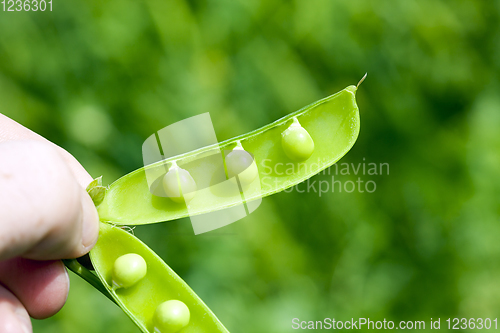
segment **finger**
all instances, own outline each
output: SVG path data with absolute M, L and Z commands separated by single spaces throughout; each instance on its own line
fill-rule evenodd
M 0 113 L 0 143 L 8 141 L 33 140 L 40 141 L 48 143 L 56 148 L 70 168 L 75 177 L 82 187 L 86 188 L 88 184 L 92 181 L 92 177 L 88 173 L 76 159 L 64 149 L 52 143 L 36 133 L 5 116 Z
M 10 290 L 24 306 L 28 312 L 30 316 L 36 319 L 42 319 L 52 316 L 60 310 L 66 301 L 68 294 L 70 281 L 66 269 L 61 261 L 36 261 L 17 257 L 6 261 L 0 262 L 0 282 Z
M 27 312 L 19 300 L 9 291 L 0 284 L 0 333 L 28 333 L 32 332 L 32 328 L 29 316 Z
M 19 256 L 43 260 L 79 257 L 88 252 L 97 239 L 99 225 L 97 212 L 90 198 L 86 192 L 76 180 L 71 171 L 54 147 L 46 143 L 38 141 L 12 141 L 0 144 L 0 155 L 3 159 L 0 168 L 0 260 Z

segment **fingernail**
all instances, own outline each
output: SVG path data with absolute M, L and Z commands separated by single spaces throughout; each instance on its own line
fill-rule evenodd
M 18 308 L 18 309 L 15 310 L 15 313 L 17 317 L 18 321 L 18 323 L 23 333 L 31 333 L 32 331 L 31 321 L 27 315 L 24 310 Z
M 83 196 L 83 205 L 82 238 L 82 244 L 86 251 L 91 249 L 94 245 L 97 240 L 99 229 L 99 219 L 97 211 L 92 200 L 89 195 L 85 192 Z

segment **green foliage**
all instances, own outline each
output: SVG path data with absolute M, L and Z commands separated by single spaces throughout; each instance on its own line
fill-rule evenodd
M 370 75 L 357 92 L 362 124 L 359 139 L 351 151 L 335 166 L 309 180 L 318 189 L 318 181 L 342 181 L 326 194 L 286 192 L 265 199 L 261 207 L 245 219 L 205 235 L 194 236 L 188 219 L 136 228 L 134 233 L 151 247 L 195 290 L 231 332 L 290 332 L 294 316 L 308 321 L 330 317 L 346 319 L 359 316 L 392 320 L 427 320 L 439 317 L 495 317 L 500 307 L 498 222 L 500 189 L 500 100 L 498 96 L 500 69 L 500 1 L 333 1 L 329 0 L 193 1 L 85 1 L 55 2 L 53 13 L 0 13 L 0 111 L 67 149 L 76 156 L 94 177 L 102 175 L 105 185 L 141 166 L 141 144 L 149 135 L 168 124 L 209 111 L 220 141 L 248 132 L 358 81 L 366 71 Z M 74 276 L 67 306 L 53 318 L 33 323 L 36 332 L 138 332 L 123 313 L 102 295 Z M 345 192 L 344 183 L 359 180 L 377 182 L 375 192 Z M 359 163 L 390 164 L 371 175 L 353 174 Z

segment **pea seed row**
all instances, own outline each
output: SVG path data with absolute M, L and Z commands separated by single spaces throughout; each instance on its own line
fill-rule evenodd
M 160 304 L 156 309 L 153 317 L 154 329 L 155 333 L 172 333 L 177 332 L 189 324 L 190 314 L 188 307 L 182 301 L 176 300 L 169 300 Z M 115 291 L 120 288 L 129 288 L 133 286 L 146 276 L 147 272 L 147 265 L 145 260 L 140 255 L 133 253 L 128 253 L 117 258 L 114 263 L 112 273 L 112 289 Z
M 297 117 L 293 117 L 293 122 L 286 130 L 282 132 L 282 138 L 281 142 L 282 148 L 287 157 L 296 162 L 302 162 L 310 158 L 314 151 L 314 142 L 307 130 L 302 127 Z M 235 184 L 237 178 L 244 189 L 255 180 L 258 174 L 258 169 L 255 160 L 249 152 L 245 151 L 238 139 L 235 147 L 225 158 L 226 176 Z M 177 203 L 188 203 L 193 199 L 196 194 L 197 187 L 195 181 L 188 171 L 177 166 L 176 161 L 173 161 L 169 170 L 163 177 L 163 185 L 165 192 L 170 199 Z

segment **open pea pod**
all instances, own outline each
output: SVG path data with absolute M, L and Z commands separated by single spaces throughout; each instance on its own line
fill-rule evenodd
M 126 225 L 136 225 L 167 221 L 194 215 L 208 213 L 240 204 L 242 200 L 249 202 L 294 186 L 335 163 L 349 151 L 357 139 L 360 127 L 359 114 L 355 98 L 356 86 L 349 86 L 340 92 L 318 101 L 257 130 L 238 137 L 164 160 L 144 167 L 126 175 L 110 185 L 103 199 L 99 200 L 98 211 L 101 220 Z M 253 155 L 258 175 L 255 181 L 242 191 L 228 191 L 218 190 L 228 177 L 226 158 L 228 153 L 238 147 Z M 187 203 L 174 201 L 161 193 L 156 193 L 148 179 L 148 173 L 157 175 L 156 186 L 169 170 L 178 166 L 187 171 L 192 178 L 190 182 L 198 186 L 197 194 Z M 284 142 L 288 130 L 295 126 L 301 128 L 304 133 L 308 133 L 310 137 L 303 140 L 304 136 L 300 133 Z
M 187 333 L 228 332 L 213 313 L 193 291 L 159 256 L 136 237 L 118 227 L 105 223 L 101 223 L 99 237 L 95 247 L 90 251 L 90 256 L 94 269 L 102 283 L 114 300 L 144 333 L 155 333 L 155 326 L 153 318 L 159 305 L 167 301 L 175 300 L 183 302 L 190 311 L 189 322 L 178 332 Z M 147 267 L 144 277 L 140 278 L 135 284 L 126 288 L 115 288 L 113 281 L 113 271 L 116 259 L 131 252 L 143 258 Z M 156 332 L 162 333 L 175 332 L 167 330 L 163 331 L 157 329 Z

